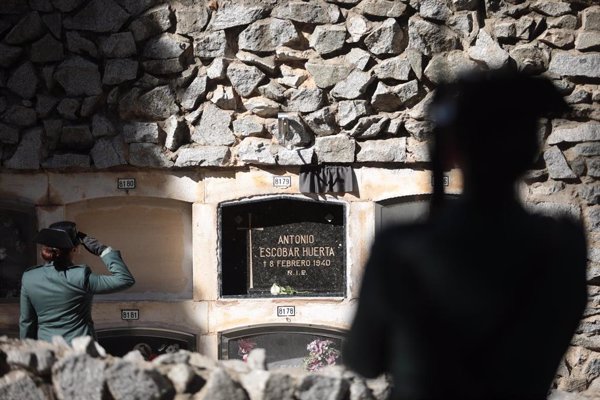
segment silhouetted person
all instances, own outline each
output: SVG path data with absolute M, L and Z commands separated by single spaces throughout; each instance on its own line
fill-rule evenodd
M 436 124 L 432 154 L 434 189 L 429 217 L 425 222 L 391 227 L 377 236 L 365 272 L 356 316 L 345 347 L 344 361 L 349 367 L 369 378 L 388 371 L 394 379 L 394 399 L 545 399 L 559 363 L 569 344 L 586 304 L 586 244 L 582 225 L 567 218 L 552 219 L 527 212 L 516 198 L 515 182 L 533 163 L 539 153 L 536 123 L 539 117 L 562 113 L 568 108 L 550 81 L 513 74 L 489 72 L 477 74 L 438 88 L 430 112 Z M 449 201 L 443 195 L 442 172 L 454 165 L 461 169 L 464 179 L 464 190 L 457 200 Z

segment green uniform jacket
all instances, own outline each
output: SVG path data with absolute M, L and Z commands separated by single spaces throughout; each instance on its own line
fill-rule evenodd
M 108 248 L 103 253 L 101 258 L 111 274 L 107 275 L 99 275 L 92 273 L 90 267 L 83 265 L 75 265 L 62 269 L 58 269 L 51 263 L 30 268 L 23 274 L 22 281 L 20 304 L 20 337 L 50 341 L 54 335 L 62 336 L 69 342 L 76 337 L 84 335 L 89 335 L 95 338 L 95 332 L 91 314 L 93 294 L 103 294 L 123 290 L 133 285 L 135 281 L 122 259 L 119 251 Z

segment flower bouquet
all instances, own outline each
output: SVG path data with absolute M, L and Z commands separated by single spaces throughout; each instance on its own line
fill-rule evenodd
M 326 366 L 335 365 L 340 355 L 340 351 L 335 348 L 333 341 L 325 339 L 315 339 L 307 345 L 307 350 L 309 351 L 309 355 L 303 360 L 304 367 L 307 371 L 314 372 L 319 370 Z
M 256 346 L 256 342 L 255 342 L 250 339 L 239 339 L 238 342 L 238 355 L 241 356 L 243 361 L 246 362 L 249 354 Z

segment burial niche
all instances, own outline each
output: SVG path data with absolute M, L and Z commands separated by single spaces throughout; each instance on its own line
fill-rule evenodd
M 110 355 L 122 357 L 132 350 L 138 350 L 146 360 L 150 361 L 160 355 L 170 353 L 174 353 L 180 350 L 196 351 L 196 336 L 192 334 L 172 330 L 153 328 L 111 328 L 105 329 L 97 330 L 98 341 Z
M 126 198 L 106 198 L 90 200 L 69 204 L 66 208 L 66 215 L 68 219 L 76 222 L 80 230 L 95 237 L 103 243 L 121 251 L 123 258 L 136 280 L 136 284 L 126 291 L 108 295 L 103 295 L 98 298 L 125 300 L 177 300 L 192 298 L 192 217 L 191 204 L 175 200 L 143 197 L 128 197 Z M 107 270 L 99 258 L 82 249 L 76 257 L 76 261 L 90 266 L 95 273 L 107 274 Z
M 36 246 L 33 241 L 36 230 L 36 220 L 34 207 L 10 202 L 0 202 L 0 301 L 17 301 L 20 296 L 20 290 L 21 278 L 24 271 L 36 263 Z
M 259 297 L 292 295 L 299 296 L 344 296 L 346 283 L 345 207 L 341 204 L 286 198 L 276 198 L 264 200 L 223 204 L 220 207 L 221 296 L 255 296 Z
M 317 371 L 327 366 L 342 364 L 341 350 L 345 335 L 345 331 L 325 327 L 310 325 L 259 325 L 254 327 L 224 331 L 220 335 L 220 344 L 219 359 L 235 359 L 246 360 L 251 350 L 255 348 L 262 348 L 266 350 L 266 361 L 268 370 L 294 370 Z

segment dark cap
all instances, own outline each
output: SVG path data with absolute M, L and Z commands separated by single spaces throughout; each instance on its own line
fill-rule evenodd
M 78 232 L 75 223 L 70 221 L 61 221 L 52 224 L 47 228 L 43 229 L 35 236 L 34 241 L 37 243 L 51 247 L 56 248 L 70 249 L 80 244 L 80 241 L 78 237 Z

